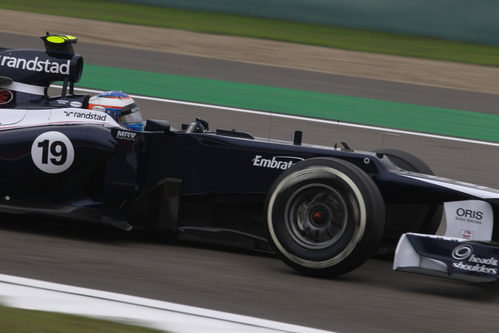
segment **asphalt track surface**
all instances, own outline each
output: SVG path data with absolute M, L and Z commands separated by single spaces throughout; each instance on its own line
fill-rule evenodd
M 391 271 L 391 261 L 370 260 L 358 270 L 337 279 L 314 279 L 296 274 L 278 260 L 271 257 L 183 243 L 164 243 L 152 241 L 138 232 L 126 233 L 101 227 L 17 218 L 13 220 L 3 217 L 0 226 L 0 265 L 2 273 L 157 299 L 342 332 L 478 332 L 493 331 L 499 329 L 499 297 L 497 285 L 476 285 Z M 475 111 L 497 113 L 499 96 L 355 78 L 191 57 L 81 44 L 77 46 L 78 53 L 84 55 L 88 63 L 177 74 L 287 87 Z M 407 150 L 421 157 L 440 175 L 499 188 L 497 147 L 470 144 L 406 135 L 396 135 L 383 132 L 231 112 L 213 109 L 139 100 L 146 117 L 167 119 L 176 127 L 199 116 L 209 121 L 212 128 L 236 128 L 259 136 L 291 140 L 294 129 L 303 129 L 305 142 L 327 144 L 346 140 L 355 149 L 372 150 L 382 147 Z M 37 39 L 0 33 L 1 46 L 20 47 L 41 45 Z

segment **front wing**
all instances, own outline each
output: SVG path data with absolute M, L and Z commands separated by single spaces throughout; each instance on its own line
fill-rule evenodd
M 499 265 L 499 247 L 498 243 L 488 242 L 470 241 L 465 239 L 459 238 L 411 233 L 406 233 L 400 239 L 396 250 L 393 268 L 396 270 L 431 275 L 453 279 L 474 282 L 493 282 L 498 279 Z

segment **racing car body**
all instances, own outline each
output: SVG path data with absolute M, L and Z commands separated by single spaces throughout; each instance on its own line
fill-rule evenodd
M 73 94 L 73 86 L 81 76 L 83 57 L 74 54 L 71 45 L 75 40 L 66 36 L 48 35 L 43 37 L 46 50 L 0 50 L 0 94 L 5 97 L 0 107 L 0 212 L 55 217 L 73 220 L 106 223 L 125 230 L 140 228 L 181 238 L 196 239 L 262 250 L 272 250 L 291 267 L 311 275 L 331 276 L 345 273 L 359 266 L 377 250 L 391 251 L 403 232 L 434 233 L 440 223 L 443 203 L 479 201 L 488 204 L 487 218 L 493 220 L 499 191 L 434 176 L 428 166 L 410 154 L 394 150 L 371 152 L 354 151 L 345 144 L 333 147 L 302 145 L 301 131 L 296 131 L 292 142 L 283 142 L 256 138 L 246 133 L 230 130 L 209 131 L 207 123 L 199 119 L 177 131 L 165 120 L 148 120 L 142 132 L 127 130 L 105 113 L 85 109 L 89 96 Z M 47 86 L 54 81 L 64 81 L 63 94 L 58 97 L 47 97 Z M 497 230 L 492 228 L 487 232 L 490 239 L 499 239 Z M 54 48 L 52 36 L 62 38 Z M 470 228 L 471 239 L 476 232 Z

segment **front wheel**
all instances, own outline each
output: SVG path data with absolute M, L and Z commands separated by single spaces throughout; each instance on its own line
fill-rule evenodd
M 367 260 L 377 248 L 383 234 L 385 214 L 383 199 L 375 183 L 364 171 L 352 164 L 345 161 L 331 158 L 312 158 L 296 164 L 282 173 L 274 183 L 268 194 L 265 207 L 269 237 L 276 253 L 287 264 L 297 270 L 306 274 L 318 276 L 334 276 L 351 271 Z

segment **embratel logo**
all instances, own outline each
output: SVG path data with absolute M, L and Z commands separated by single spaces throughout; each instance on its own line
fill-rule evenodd
M 456 218 L 457 220 L 467 222 L 481 224 L 482 222 L 483 217 L 484 213 L 481 211 L 477 210 L 473 210 L 461 208 L 456 209 Z
M 13 99 L 13 92 L 8 89 L 0 89 L 0 105 L 4 105 L 10 103 Z
M 137 133 L 125 131 L 123 130 L 118 130 L 117 133 L 116 138 L 119 139 L 131 141 L 134 141 L 137 134 Z
M 67 111 L 64 111 L 65 117 L 80 118 L 91 120 L 106 121 L 107 114 L 102 114 L 102 115 L 94 113 L 86 112 Z
M 51 59 L 41 60 L 37 57 L 34 59 L 30 59 L 20 58 L 9 56 L 0 56 L 0 66 L 38 72 L 53 73 L 58 74 L 69 75 L 70 63 L 70 59 L 65 62 L 49 61 Z
M 270 159 L 263 158 L 261 155 L 256 155 L 252 160 L 252 166 L 259 167 L 275 169 L 285 170 L 289 168 L 294 164 L 305 159 L 299 157 L 285 156 L 274 156 Z
M 473 249 L 472 245 L 468 244 L 462 244 L 455 247 L 452 252 L 452 257 L 460 262 L 455 262 L 452 264 L 454 268 L 462 271 L 482 273 L 486 274 L 497 275 L 498 271 L 498 265 L 499 263 L 497 258 L 493 257 L 486 258 L 478 257 L 473 254 Z

